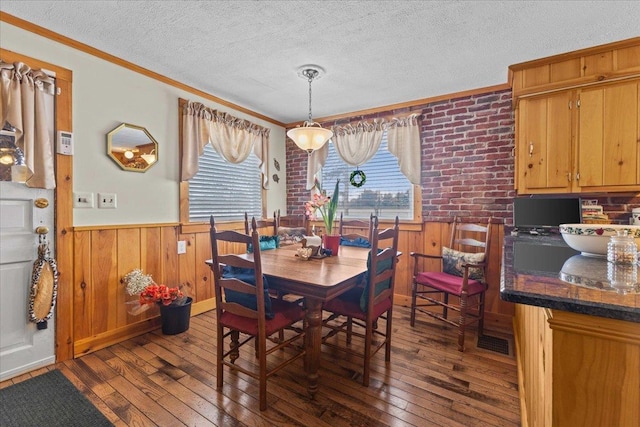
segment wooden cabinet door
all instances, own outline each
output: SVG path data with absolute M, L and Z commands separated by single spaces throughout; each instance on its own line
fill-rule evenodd
M 569 192 L 572 184 L 572 104 L 574 92 L 570 91 L 561 92 L 523 99 L 519 101 L 517 120 L 518 131 L 517 146 L 518 166 L 517 189 L 520 194 L 534 193 Z
M 640 152 L 637 145 L 640 141 L 639 114 L 639 81 L 632 81 L 593 88 L 581 89 L 580 96 L 578 135 L 578 161 L 577 170 L 579 174 L 578 186 L 582 189 L 589 187 L 625 187 L 636 192 L 640 183 L 640 171 L 639 164 Z

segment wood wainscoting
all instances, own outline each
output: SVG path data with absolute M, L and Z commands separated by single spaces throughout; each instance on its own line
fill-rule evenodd
M 205 260 L 211 258 L 210 238 L 208 232 L 208 225 L 182 234 L 180 224 L 174 223 L 114 226 L 98 226 L 76 227 L 74 231 L 73 326 L 74 358 L 158 328 L 160 324 L 159 309 L 154 306 L 142 314 L 136 315 L 129 314 L 127 302 L 137 300 L 137 296 L 127 296 L 122 278 L 133 269 L 140 268 L 146 274 L 150 274 L 156 283 L 171 286 L 181 286 L 186 295 L 193 297 L 192 316 L 214 309 L 213 278 Z M 402 224 L 398 248 L 403 254 L 398 267 L 396 281 L 396 304 L 410 306 L 411 285 L 413 265 L 409 253 L 415 251 L 439 255 L 442 245 L 448 241 L 450 233 L 450 223 L 427 222 L 423 224 Z M 499 295 L 500 265 L 504 232 L 502 225 L 494 223 L 488 274 L 490 286 L 486 296 L 486 328 L 510 332 L 514 310 L 513 304 L 501 301 Z M 186 254 L 177 254 L 177 241 L 186 241 Z M 223 224 L 224 228 L 244 230 L 244 223 Z M 272 234 L 272 229 L 260 229 L 265 234 Z M 237 251 L 241 248 L 228 248 Z

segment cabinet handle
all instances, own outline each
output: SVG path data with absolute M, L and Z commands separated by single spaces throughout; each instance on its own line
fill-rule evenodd
M 568 182 L 571 182 L 571 173 L 567 173 Z
M 578 173 L 580 172 L 576 173 L 576 180 L 579 180 L 580 178 L 580 173 Z
M 529 149 L 529 155 L 531 158 L 534 151 L 534 146 L 533 142 L 530 142 Z
M 572 108 L 572 101 L 568 101 L 568 109 L 571 110 Z
M 581 105 L 580 99 L 579 98 L 576 102 L 576 106 L 579 108 Z

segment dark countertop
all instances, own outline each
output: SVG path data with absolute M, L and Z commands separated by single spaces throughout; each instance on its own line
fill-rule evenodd
M 523 304 L 538 306 L 590 315 L 640 323 L 640 285 L 637 280 L 640 275 L 640 266 L 634 272 L 631 267 L 618 266 L 607 262 L 606 258 L 586 257 L 568 247 L 560 235 L 534 236 L 520 234 L 516 236 L 506 235 L 504 241 L 500 296 L 502 300 Z M 620 287 L 618 280 L 621 276 L 632 277 L 631 281 L 636 283 Z

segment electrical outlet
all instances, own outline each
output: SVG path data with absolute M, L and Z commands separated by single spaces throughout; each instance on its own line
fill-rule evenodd
M 185 254 L 187 251 L 186 245 L 186 241 L 178 241 L 177 244 L 177 253 L 180 254 Z
M 73 208 L 94 208 L 94 198 L 92 192 L 73 192 Z
M 117 206 L 116 194 L 114 193 L 98 193 L 98 207 L 99 209 L 110 208 L 116 208 Z

